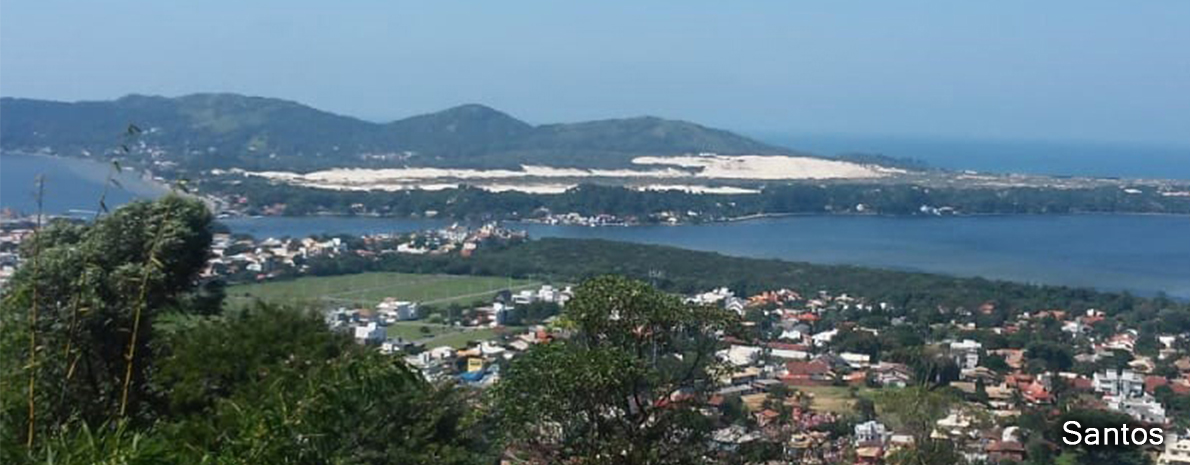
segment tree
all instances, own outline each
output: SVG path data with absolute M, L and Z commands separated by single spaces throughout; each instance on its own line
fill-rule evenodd
M 203 429 L 205 434 L 195 435 L 206 440 L 186 444 L 192 455 L 182 463 L 271 463 L 314 464 L 334 463 L 355 464 L 475 464 L 491 462 L 484 454 L 483 434 L 478 431 L 477 410 L 469 409 L 461 391 L 445 386 L 431 386 L 397 359 L 361 349 L 322 362 L 301 373 L 284 375 L 261 386 L 220 401 L 206 421 L 192 420 L 189 427 Z
M 153 322 L 162 311 L 182 307 L 206 261 L 210 239 L 211 215 L 200 201 L 170 195 L 154 202 L 134 202 L 89 225 L 59 222 L 35 234 L 24 256 L 37 256 L 40 267 L 20 267 L 0 308 L 0 324 L 6 329 L 0 337 L 0 379 L 34 379 L 27 390 L 13 382 L 0 384 L 0 408 L 5 424 L 0 441 L 6 448 L 13 443 L 14 424 L 31 423 L 34 433 L 57 430 L 74 418 L 92 426 L 126 417 L 133 422 L 147 422 L 152 416 L 153 400 L 146 381 L 154 361 Z M 35 325 L 17 324 L 28 320 L 33 311 L 37 316 Z M 31 338 L 37 342 L 32 348 L 25 342 Z M 26 402 L 35 408 L 24 409 Z
M 894 429 L 907 433 L 914 438 L 913 446 L 901 449 L 890 457 L 890 463 L 909 465 L 947 465 L 960 462 L 960 455 L 955 451 L 952 442 L 931 438 L 937 421 L 945 416 L 955 402 L 954 398 L 941 389 L 931 389 L 925 386 L 911 386 L 905 388 L 883 391 L 879 394 L 878 401 L 880 416 L 892 425 Z
M 570 338 L 536 347 L 514 360 L 493 393 L 493 407 L 509 450 L 518 455 L 552 463 L 688 463 L 706 455 L 711 422 L 700 411 L 724 366 L 713 354 L 720 345 L 718 335 L 729 328 L 737 317 L 719 308 L 688 305 L 639 281 L 610 276 L 592 279 L 579 286 L 562 316 L 573 329 Z
M 218 400 L 253 389 L 269 390 L 274 380 L 304 374 L 313 366 L 337 358 L 352 348 L 348 335 L 330 332 L 320 315 L 300 309 L 278 307 L 261 303 L 252 308 L 215 318 L 204 319 L 163 338 L 162 352 L 153 381 L 155 386 L 168 400 L 168 415 L 178 418 L 209 413 Z
M 1030 362 L 1036 360 L 1042 363 L 1041 369 L 1045 371 L 1064 371 L 1073 366 L 1074 360 L 1069 346 L 1061 343 L 1048 341 L 1037 341 L 1029 344 L 1026 348 L 1026 355 Z

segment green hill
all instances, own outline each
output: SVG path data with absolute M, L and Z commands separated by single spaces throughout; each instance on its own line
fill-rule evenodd
M 375 123 L 327 112 L 290 101 L 233 94 L 196 94 L 173 98 L 131 95 L 113 101 L 63 102 L 14 98 L 0 99 L 0 148 L 6 151 L 41 151 L 69 156 L 113 154 L 128 123 L 145 129 L 134 149 L 133 160 L 173 161 L 185 169 L 227 168 L 309 170 L 331 167 L 363 167 L 390 166 L 513 167 L 528 163 L 575 167 L 624 167 L 636 156 L 712 152 L 724 154 L 775 154 L 794 153 L 788 149 L 767 145 L 730 132 L 681 121 L 647 117 L 533 126 L 492 108 L 471 104 L 387 123 Z

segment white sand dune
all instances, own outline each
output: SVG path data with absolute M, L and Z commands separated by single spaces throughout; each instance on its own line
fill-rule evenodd
M 495 170 L 461 169 L 414 167 L 375 169 L 338 168 L 302 174 L 282 171 L 247 172 L 241 173 L 302 186 L 341 190 L 377 190 L 392 191 L 417 189 L 434 190 L 452 188 L 463 183 L 498 192 L 512 190 L 537 193 L 560 193 L 586 180 L 603 179 L 711 180 L 716 179 L 749 180 L 860 179 L 877 178 L 897 174 L 905 171 L 871 165 L 806 157 L 748 155 L 734 156 L 705 154 L 671 157 L 637 157 L 632 163 L 651 168 L 606 170 L 524 165 L 518 170 L 499 169 Z M 683 190 L 689 192 L 740 194 L 758 192 L 754 190 L 730 186 L 715 187 L 675 182 L 652 184 L 643 188 L 649 190 Z M 559 183 L 541 183 L 546 179 L 574 181 Z
M 639 187 L 638 190 L 661 191 L 672 191 L 674 190 L 693 193 L 726 194 L 753 194 L 762 192 L 758 189 L 753 189 L 729 186 L 681 185 L 683 184 L 655 184 Z
M 687 168 L 702 168 L 696 177 L 715 179 L 790 180 L 795 179 L 853 179 L 882 177 L 892 173 L 883 168 L 849 162 L 806 157 L 743 155 L 742 156 L 698 155 L 696 156 L 662 157 L 639 157 L 634 159 L 633 163 L 643 165 L 677 166 Z

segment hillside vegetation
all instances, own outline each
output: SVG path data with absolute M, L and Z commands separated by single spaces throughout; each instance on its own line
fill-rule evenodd
M 490 107 L 472 104 L 386 123 L 375 123 L 327 112 L 290 101 L 233 94 L 196 94 L 173 98 L 131 95 L 112 101 L 64 102 L 10 98 L 0 99 L 0 148 L 9 151 L 41 151 L 70 156 L 88 153 L 94 158 L 111 152 L 129 123 L 145 129 L 133 151 L 132 161 L 168 160 L 193 169 L 223 168 L 309 170 L 332 167 L 416 166 L 493 167 L 514 168 L 522 164 L 580 167 L 625 167 L 636 156 L 713 152 L 724 154 L 790 154 L 791 150 L 767 145 L 730 132 L 681 121 L 644 117 L 534 126 Z

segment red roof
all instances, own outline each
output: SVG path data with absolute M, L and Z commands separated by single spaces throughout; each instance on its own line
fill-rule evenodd
M 786 368 L 791 376 L 804 376 L 821 375 L 830 373 L 830 368 L 825 362 L 818 360 L 808 362 L 802 361 L 791 361 L 786 363 Z
M 1080 376 L 1069 380 L 1069 384 L 1073 389 L 1085 391 L 1091 391 L 1093 388 L 1093 384 L 1091 379 Z
M 766 346 L 772 349 L 787 350 L 808 351 L 809 348 L 805 345 L 801 344 L 796 344 L 777 342 L 769 342 Z
M 1158 376 L 1153 376 L 1151 375 L 1144 378 L 1144 391 L 1150 394 L 1153 394 L 1157 387 L 1164 386 L 1169 384 L 1169 380 L 1164 377 Z

